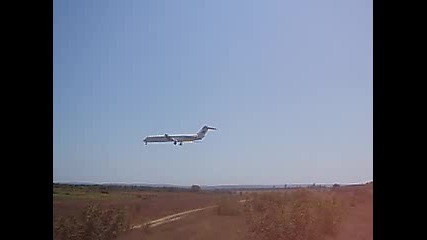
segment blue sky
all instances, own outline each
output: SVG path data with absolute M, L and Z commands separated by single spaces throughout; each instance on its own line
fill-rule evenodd
M 53 16 L 53 98 L 53 181 L 63 181 L 190 184 L 275 184 L 298 183 L 347 183 L 367 181 L 373 179 L 373 18 L 372 1 L 361 0 L 343 1 L 336 0 L 268 1 L 202 1 L 198 0 L 158 1 L 55 0 Z M 177 146 L 170 144 L 153 144 L 145 146 L 142 141 L 147 135 L 197 132 L 204 124 L 217 127 L 219 131 L 209 132 L 202 143 Z

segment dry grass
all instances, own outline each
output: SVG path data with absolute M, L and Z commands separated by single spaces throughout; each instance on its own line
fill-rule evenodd
M 217 212 L 218 215 L 223 216 L 230 216 L 239 215 L 241 211 L 241 206 L 238 201 L 234 198 L 228 197 L 222 197 L 218 203 Z
M 53 202 L 53 218 L 56 219 L 61 217 L 78 216 L 87 205 L 91 203 L 99 203 L 102 208 L 127 208 L 128 210 L 130 224 L 135 225 L 140 224 L 146 220 L 156 219 L 171 214 L 184 211 L 191 209 L 200 208 L 217 204 L 219 199 L 225 194 L 217 193 L 198 193 L 182 192 L 178 193 L 166 192 L 153 193 L 149 192 L 134 192 L 130 193 L 117 191 L 115 192 L 111 191 L 104 199 L 85 198 L 84 196 L 80 197 L 54 197 Z M 122 193 L 125 197 L 119 197 Z
M 211 224 L 210 224 L 207 222 L 204 222 L 200 223 L 197 230 L 198 230 L 194 235 L 192 239 L 209 239 L 212 235 L 213 230 Z
M 57 219 L 54 223 L 54 239 L 61 240 L 112 240 L 117 238 L 118 234 L 128 229 L 128 225 L 126 213 L 123 209 L 103 209 L 98 205 L 90 204 L 82 211 L 78 218 L 73 216 Z
M 265 193 L 253 195 L 252 201 L 245 204 L 245 211 L 249 228 L 249 238 L 254 239 L 276 239 L 299 240 L 321 240 L 328 236 L 333 236 L 336 232 L 342 216 L 341 205 L 332 195 L 322 195 L 306 190 L 296 190 L 298 191 L 281 193 L 277 192 Z
M 372 193 L 369 189 L 363 188 L 357 188 L 359 189 L 355 189 L 351 194 L 351 196 L 349 200 L 348 200 L 350 207 L 354 207 L 358 205 L 359 204 L 364 204 L 367 200 L 372 198 Z

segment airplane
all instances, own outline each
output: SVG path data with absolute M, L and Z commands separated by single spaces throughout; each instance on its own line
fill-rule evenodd
M 215 128 L 204 125 L 197 134 L 190 134 L 170 135 L 166 134 L 162 135 L 158 135 L 148 136 L 143 140 L 146 146 L 149 142 L 173 142 L 175 146 L 178 142 L 182 147 L 183 142 L 193 142 L 202 140 L 205 136 L 207 134 L 208 130 L 218 130 Z

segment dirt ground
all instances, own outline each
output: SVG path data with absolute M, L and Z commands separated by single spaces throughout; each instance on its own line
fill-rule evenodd
M 176 239 L 203 239 L 207 240 L 214 239 L 229 239 L 234 240 L 243 239 L 247 239 L 247 231 L 244 217 L 242 215 L 232 216 L 218 216 L 215 209 L 208 210 L 188 215 L 174 222 L 172 222 L 156 227 L 148 229 L 134 229 L 120 236 L 119 240 L 135 240 L 148 239 L 153 240 Z M 344 219 L 340 226 L 339 230 L 335 237 L 328 238 L 331 240 L 373 240 L 373 188 L 371 184 L 366 186 L 343 187 L 332 190 L 336 193 L 336 197 L 343 201 L 346 214 Z
M 93 199 L 66 197 L 54 197 L 53 202 L 53 218 L 54 220 L 60 217 L 70 216 L 79 214 L 84 207 L 91 203 L 98 203 L 104 207 L 123 207 L 128 209 L 130 224 L 132 225 L 137 224 L 179 212 L 208 206 L 215 205 L 220 197 L 226 194 L 214 193 L 202 193 L 180 192 L 176 193 L 170 192 L 146 192 L 140 193 L 114 193 L 117 194 L 128 195 L 122 198 L 118 197 L 112 197 L 104 199 L 95 198 Z
M 344 187 L 336 189 L 337 194 L 341 199 L 345 201 L 347 209 L 347 215 L 344 221 L 341 226 L 339 233 L 335 239 L 340 240 L 373 240 L 373 185 L 370 185 L 358 187 Z
M 124 234 L 118 239 L 123 240 L 139 240 L 143 239 L 158 240 L 170 239 L 183 240 L 198 240 L 202 239 L 206 240 L 227 239 L 233 240 L 244 239 L 244 234 L 246 231 L 244 218 L 240 216 L 218 216 L 216 213 L 216 209 L 210 209 L 205 211 L 195 213 L 186 216 L 177 221 L 158 226 L 147 230 L 141 229 L 135 229 Z
M 140 224 L 149 220 L 154 220 L 169 215 L 197 208 L 201 208 L 218 204 L 219 199 L 228 194 L 211 193 L 171 192 L 144 192 L 127 194 L 125 198 L 113 197 L 109 199 L 87 199 L 60 197 L 54 198 L 53 205 L 53 213 L 54 217 L 74 215 L 78 213 L 90 202 L 95 202 L 107 207 L 127 207 L 130 211 L 130 225 Z M 247 239 L 247 227 L 243 214 L 232 216 L 218 216 L 216 207 L 182 216 L 180 219 L 151 228 L 142 228 L 134 229 L 122 234 L 118 239 L 123 240 L 150 239 L 154 240 L 173 239 L 229 239 L 233 240 L 242 239 Z M 373 240 L 373 184 L 361 186 L 341 187 L 331 190 L 344 204 L 345 216 L 335 237 L 329 240 Z M 244 196 L 234 195 L 233 199 L 238 200 L 244 198 Z M 124 196 L 127 193 L 118 193 Z

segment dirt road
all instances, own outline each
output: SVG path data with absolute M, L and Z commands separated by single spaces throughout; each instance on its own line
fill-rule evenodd
M 166 216 L 159 219 L 154 220 L 141 224 L 131 227 L 131 230 L 134 229 L 140 228 L 145 226 L 149 227 L 153 227 L 170 222 L 176 221 L 182 218 L 191 213 L 192 213 L 208 209 L 213 208 L 218 206 L 216 205 L 212 205 L 214 206 L 209 206 L 207 207 L 194 209 L 178 213 Z M 246 202 L 246 200 L 241 200 L 238 202 L 242 203 Z
M 209 206 L 207 207 L 194 209 L 178 213 L 166 216 L 159 219 L 154 220 L 141 224 L 131 227 L 131 229 L 134 229 L 143 227 L 145 225 L 149 227 L 153 227 L 166 223 L 178 220 L 185 216 L 185 215 L 199 211 L 201 211 L 207 209 L 216 207 L 218 205 L 213 205 L 215 206 Z

